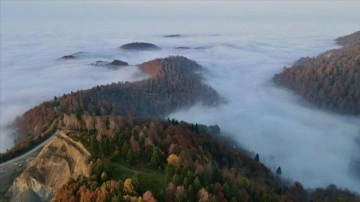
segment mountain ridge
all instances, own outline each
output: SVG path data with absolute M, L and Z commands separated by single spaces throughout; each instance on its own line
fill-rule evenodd
M 344 46 L 343 47 L 325 52 L 315 57 L 304 57 L 295 62 L 293 66 L 284 69 L 284 71 L 273 76 L 272 80 L 278 85 L 289 89 L 305 98 L 309 102 L 314 104 L 321 109 L 325 109 L 343 114 L 358 116 L 360 113 L 360 31 L 347 36 L 341 37 L 335 40 L 340 44 Z

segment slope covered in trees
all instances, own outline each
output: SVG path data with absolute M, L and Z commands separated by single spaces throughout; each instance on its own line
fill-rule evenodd
M 358 31 L 356 32 L 346 36 L 340 37 L 336 39 L 337 43 L 343 46 L 350 46 L 355 45 L 360 43 L 360 31 Z
M 150 75 L 150 78 L 141 81 L 133 82 L 120 82 L 107 85 L 97 86 L 91 89 L 74 92 L 44 103 L 28 111 L 18 120 L 20 127 L 21 137 L 15 147 L 5 154 L 0 154 L 0 162 L 9 159 L 37 144 L 45 138 L 51 135 L 59 126 L 59 121 L 70 122 L 75 122 L 75 119 L 80 119 L 84 115 L 90 115 L 101 116 L 112 115 L 137 118 L 154 117 L 162 117 L 176 110 L 199 103 L 210 106 L 214 106 L 222 102 L 220 97 L 215 90 L 203 82 L 199 72 L 203 68 L 195 62 L 180 56 L 171 56 L 163 59 L 157 59 L 138 65 L 144 72 Z
M 286 184 L 281 181 L 278 175 L 275 175 L 258 160 L 252 158 L 246 153 L 238 151 L 221 139 L 219 127 L 215 126 L 207 126 L 196 124 L 191 124 L 174 120 L 131 120 L 118 117 L 109 116 L 105 117 L 86 117 L 97 122 L 97 127 L 90 129 L 79 121 L 80 129 L 70 125 L 63 126 L 72 132 L 68 134 L 74 139 L 81 142 L 91 152 L 92 160 L 89 165 L 92 171 L 90 177 L 81 177 L 77 179 L 73 179 L 59 189 L 54 197 L 54 201 L 205 201 L 341 201 L 356 201 L 360 200 L 358 196 L 345 190 L 339 190 L 333 184 L 325 189 L 305 190 L 300 183 Z
M 273 80 L 276 84 L 288 88 L 301 95 L 311 102 L 323 109 L 326 109 L 341 113 L 352 115 L 360 115 L 360 31 L 347 36 L 338 38 L 337 42 L 344 47 L 337 49 L 328 51 L 315 57 L 311 58 L 308 57 L 299 59 L 292 67 L 286 68 L 282 73 L 274 75 Z

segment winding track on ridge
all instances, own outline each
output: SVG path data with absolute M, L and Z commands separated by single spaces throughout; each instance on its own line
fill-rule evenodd
M 11 159 L 7 161 L 0 164 L 0 169 L 4 166 L 5 166 L 9 164 L 14 163 L 28 157 L 30 155 L 37 151 L 52 139 L 58 132 L 57 130 L 56 132 L 53 133 L 55 134 L 53 134 L 48 138 L 44 141 L 32 149 L 21 155 Z

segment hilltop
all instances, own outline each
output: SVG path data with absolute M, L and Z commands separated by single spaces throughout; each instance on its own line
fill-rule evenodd
M 120 48 L 124 50 L 139 51 L 145 51 L 156 50 L 160 50 L 160 48 L 156 45 L 151 43 L 143 42 L 131 42 L 133 43 L 128 43 L 121 46 Z

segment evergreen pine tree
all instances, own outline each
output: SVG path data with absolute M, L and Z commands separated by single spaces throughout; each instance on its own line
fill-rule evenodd
M 259 162 L 259 154 L 257 153 L 254 159 L 255 159 L 255 161 Z

